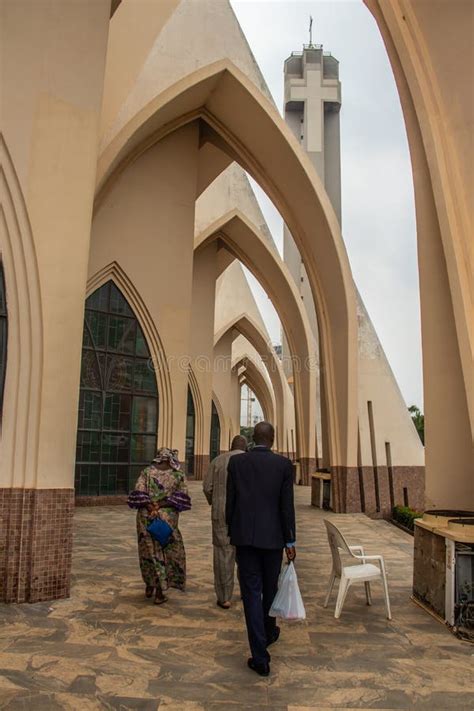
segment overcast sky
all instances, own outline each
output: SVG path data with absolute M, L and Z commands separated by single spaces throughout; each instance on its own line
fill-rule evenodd
M 421 342 L 413 187 L 406 134 L 398 94 L 386 52 L 375 22 L 361 0 L 230 0 L 280 112 L 283 104 L 283 62 L 292 51 L 301 50 L 303 43 L 308 43 L 309 15 L 313 16 L 313 42 L 321 44 L 339 60 L 342 86 L 342 106 L 341 113 L 343 234 L 355 280 L 407 403 L 422 406 Z M 274 309 L 262 290 L 251 281 L 273 342 L 280 342 L 280 325 Z M 257 195 L 278 247 L 282 249 L 282 221 L 274 207 L 259 190 Z

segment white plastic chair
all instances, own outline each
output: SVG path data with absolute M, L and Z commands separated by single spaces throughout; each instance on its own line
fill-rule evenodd
M 381 579 L 384 591 L 386 612 L 387 619 L 392 620 L 385 566 L 382 555 L 365 555 L 363 547 L 359 545 L 349 546 L 344 537 L 335 525 L 327 520 L 323 520 L 326 526 L 328 538 L 332 556 L 333 565 L 329 583 L 329 589 L 324 604 L 325 609 L 328 605 L 330 597 L 336 578 L 340 580 L 334 617 L 339 619 L 349 586 L 356 582 L 364 582 L 366 594 L 367 604 L 372 605 L 370 582 L 376 580 Z M 341 551 L 360 561 L 360 565 L 343 565 L 341 559 Z M 378 565 L 373 564 L 366 561 L 377 561 Z

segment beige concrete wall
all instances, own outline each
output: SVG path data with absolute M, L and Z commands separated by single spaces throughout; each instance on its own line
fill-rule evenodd
M 198 126 L 191 123 L 152 147 L 122 173 L 95 216 L 92 229 L 89 273 L 90 277 L 112 261 L 117 261 L 139 292 L 160 335 L 168 362 L 172 391 L 172 406 L 168 414 L 172 419 L 172 430 L 169 442 L 158 442 L 178 448 L 183 457 L 185 434 L 188 376 L 187 365 L 191 341 L 191 314 L 193 287 L 194 212 L 198 154 Z M 160 419 L 166 415 L 160 411 Z
M 391 452 L 391 465 L 396 466 L 424 466 L 424 449 L 402 395 L 376 333 L 361 299 L 359 299 L 358 308 L 359 332 L 359 422 L 361 466 L 373 466 L 371 436 L 368 412 L 368 401 L 372 403 L 372 408 L 374 428 L 373 437 L 377 455 L 376 465 L 381 466 L 387 465 L 386 456 L 386 443 L 389 443 Z
M 109 0 L 86 0 L 80 3 L 55 0 L 45 3 L 28 0 L 6 0 L 1 6 L 2 95 L 1 108 L 1 125 L 5 143 L 2 147 L 2 162 L 9 185 L 2 186 L 2 203 L 7 206 L 7 225 L 2 234 L 1 248 L 5 269 L 9 317 L 8 362 L 2 433 L 2 485 L 68 488 L 73 486 L 78 394 L 83 314 L 92 207 L 98 150 L 98 134 L 110 9 Z
M 108 144 L 129 119 L 158 94 L 198 68 L 229 57 L 271 101 L 271 96 L 235 16 L 227 0 L 180 0 L 161 0 L 155 3 L 148 0 L 129 0 L 121 5 L 112 19 L 109 45 L 111 50 L 108 57 L 104 98 L 104 115 L 102 141 L 102 150 Z

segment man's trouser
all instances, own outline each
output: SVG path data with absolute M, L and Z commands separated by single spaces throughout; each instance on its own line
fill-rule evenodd
M 218 602 L 222 603 L 230 601 L 233 595 L 234 583 L 235 557 L 235 550 L 234 546 L 230 545 L 226 525 L 213 520 L 213 554 L 214 582 L 217 600 Z
M 281 568 L 282 558 L 282 549 L 264 549 L 247 546 L 237 546 L 236 553 L 240 585 L 243 602 L 249 642 L 252 656 L 257 664 L 265 663 L 268 659 L 267 645 L 272 639 L 275 632 L 276 622 L 275 618 L 268 615 L 269 611 L 278 588 L 278 580 Z

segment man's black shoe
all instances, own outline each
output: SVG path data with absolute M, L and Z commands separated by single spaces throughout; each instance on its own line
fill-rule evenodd
M 280 627 L 278 626 L 276 626 L 272 637 L 271 639 L 267 641 L 267 647 L 274 643 L 279 639 L 280 633 Z
M 270 668 L 269 663 L 262 663 L 258 664 L 254 662 L 253 658 L 248 658 L 248 667 L 255 672 L 261 676 L 267 677 L 270 673 Z

